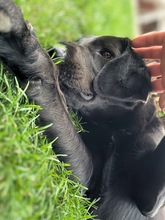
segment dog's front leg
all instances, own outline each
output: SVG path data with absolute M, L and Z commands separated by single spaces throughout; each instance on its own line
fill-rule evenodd
M 136 169 L 134 171 L 133 183 L 132 185 L 133 189 L 133 193 L 135 201 L 140 210 L 144 215 L 152 217 L 156 215 L 160 208 L 165 205 L 165 136 L 161 141 L 160 143 L 154 151 L 146 153 L 142 158 L 138 161 Z M 160 218 L 160 219 L 164 219 L 165 217 L 165 213 L 163 213 L 164 218 Z
M 24 21 L 21 11 L 11 0 L 0 0 L 0 58 L 17 77 L 20 80 L 20 84 L 23 88 L 29 81 L 29 86 L 27 90 L 27 94 L 34 102 L 42 107 L 40 114 L 41 121 L 46 125 L 48 124 L 52 124 L 47 133 L 49 140 L 54 140 L 57 136 L 58 140 L 54 143 L 54 147 L 57 154 L 64 154 L 68 156 L 63 158 L 67 162 L 71 164 L 71 168 L 76 176 L 78 176 L 83 184 L 87 186 L 92 172 L 92 162 L 89 154 L 85 146 L 73 126 L 68 114 L 66 104 L 58 84 L 58 68 L 51 60 L 49 56 L 42 48 L 39 43 L 31 26 Z

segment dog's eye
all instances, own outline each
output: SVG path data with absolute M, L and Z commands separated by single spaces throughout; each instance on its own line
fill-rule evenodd
M 111 52 L 107 50 L 102 50 L 104 51 L 100 51 L 100 54 L 106 59 L 112 59 L 114 57 L 112 53 Z

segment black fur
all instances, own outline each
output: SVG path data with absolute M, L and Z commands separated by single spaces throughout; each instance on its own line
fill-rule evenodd
M 40 114 L 41 124 L 53 124 L 47 131 L 47 135 L 50 141 L 58 136 L 58 140 L 53 144 L 54 152 L 69 155 L 63 159 L 70 163 L 74 173 L 88 189 L 87 194 L 91 199 L 101 197 L 96 213 L 101 220 L 165 220 L 164 204 L 165 200 L 165 146 L 164 129 L 155 112 L 155 107 L 150 96 L 151 88 L 150 76 L 142 60 L 132 49 L 129 39 L 108 36 L 84 38 L 76 42 L 66 43 L 66 55 L 60 65 L 55 65 L 48 54 L 40 46 L 30 25 L 25 22 L 19 9 L 11 0 L 0 0 L 0 19 L 4 21 L 0 23 L 0 58 L 18 78 L 23 88 L 29 80 L 27 95 L 37 104 L 43 106 Z M 78 135 L 69 117 L 68 108 L 77 113 L 82 119 L 84 128 L 87 132 Z M 54 48 L 59 56 L 64 52 Z M 52 49 L 48 52 L 52 55 Z

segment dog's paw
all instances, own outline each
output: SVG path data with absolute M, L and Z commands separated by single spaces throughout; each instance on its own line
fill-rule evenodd
M 18 36 L 21 35 L 25 28 L 25 24 L 21 10 L 14 4 L 12 0 L 0 0 L 0 34 L 7 33 L 11 32 Z
M 43 84 L 54 84 L 58 78 L 57 74 L 58 74 L 57 66 L 56 68 L 49 56 L 39 43 L 37 38 L 30 23 L 25 22 L 21 10 L 10 0 L 0 0 L 0 58 L 7 67 L 15 74 L 23 88 L 26 87 L 27 81 L 29 81 L 29 86 L 28 93 L 29 97 L 33 97 L 39 95 L 42 89 Z

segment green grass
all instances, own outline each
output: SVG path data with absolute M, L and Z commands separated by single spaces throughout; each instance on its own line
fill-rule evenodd
M 0 152 L 1 150 L 0 159 L 0 206 L 1 214 L 0 218 L 5 220 L 10 219 L 16 220 L 27 219 L 65 219 L 69 220 L 76 219 L 85 219 L 89 218 L 88 209 L 90 205 L 89 201 L 81 196 L 82 186 L 68 179 L 71 172 L 66 170 L 65 168 L 68 164 L 61 164 L 57 158 L 53 153 L 51 147 L 51 143 L 47 143 L 46 139 L 42 133 L 45 128 L 36 127 L 37 110 L 41 107 L 30 104 L 24 92 L 20 89 L 16 80 L 12 77 L 7 76 L 2 73 L 3 68 L 1 68 L 0 87 Z
M 0 165 L 0 220 L 32 220 L 36 219 L 47 220 L 85 220 L 90 218 L 89 209 L 92 205 L 88 199 L 83 198 L 81 193 L 83 186 L 70 180 L 68 176 L 72 173 L 66 169 L 67 164 L 60 163 L 56 155 L 52 152 L 51 143 L 47 142 L 43 134 L 45 128 L 41 128 L 36 125 L 36 120 L 38 117 L 38 111 L 40 107 L 29 103 L 24 91 L 20 89 L 15 78 L 6 72 L 1 65 L 0 70 Z M 113 1 L 107 0 L 103 1 L 99 0 L 97 2 L 93 0 L 89 1 L 85 0 L 46 0 L 15 0 L 23 10 L 26 19 L 30 21 L 35 28 L 40 41 L 45 47 L 53 44 L 61 40 L 73 40 L 81 37 L 85 35 L 112 35 L 133 37 L 132 18 L 131 1 L 125 0 L 119 0 Z
M 92 0 L 46 0 L 28 0 L 28 4 L 26 0 L 15 0 L 19 5 L 23 11 L 26 19 L 33 24 L 40 40 L 44 44 L 51 45 L 59 41 L 69 41 L 77 39 L 87 35 L 113 35 L 125 37 L 133 37 L 133 19 L 132 0 L 116 0 L 115 2 L 111 0 L 96 0 L 98 1 Z

